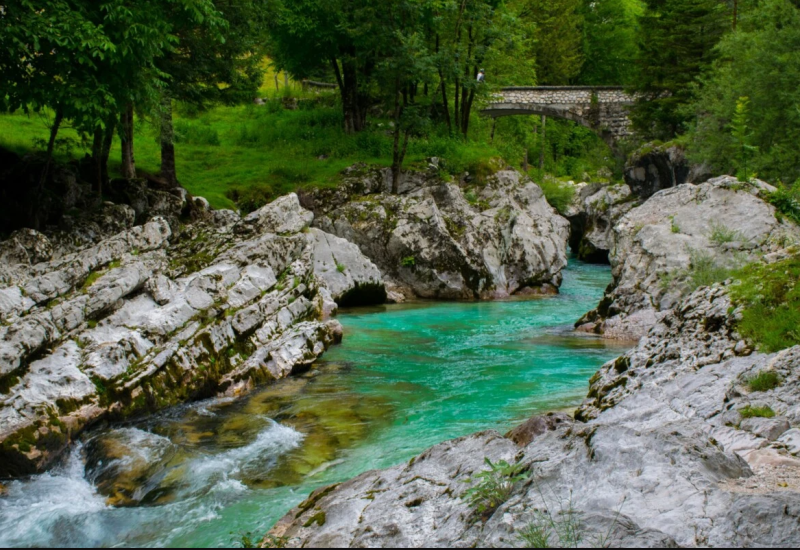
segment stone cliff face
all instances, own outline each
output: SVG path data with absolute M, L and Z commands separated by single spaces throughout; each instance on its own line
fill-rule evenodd
M 588 262 L 605 264 L 610 261 L 609 256 L 614 246 L 614 228 L 619 220 L 631 210 L 640 204 L 627 185 L 604 186 L 599 184 L 584 184 L 577 185 L 574 200 L 565 214 L 571 224 L 570 247 L 580 260 Z
M 551 544 L 557 544 L 566 527 L 581 535 L 583 544 L 614 547 L 793 546 L 800 544 L 800 444 L 800 407 L 800 347 L 772 355 L 760 355 L 738 337 L 735 327 L 736 316 L 723 285 L 697 291 L 661 320 L 635 350 L 606 366 L 592 381 L 590 396 L 573 421 L 557 415 L 533 420 L 506 438 L 492 431 L 437 445 L 406 464 L 385 471 L 369 472 L 343 484 L 318 491 L 276 525 L 270 535 L 285 538 L 291 547 L 521 547 L 524 533 L 544 527 Z M 475 482 L 475 475 L 487 469 L 484 460 L 516 462 L 529 477 L 516 483 L 496 510 L 482 516 L 469 507 L 463 495 Z M 783 383 L 766 392 L 751 392 L 746 381 L 763 372 L 776 372 Z M 770 407 L 777 415 L 773 418 L 746 418 L 754 407 Z
M 295 369 L 307 367 L 342 336 L 339 322 L 330 319 L 340 301 L 384 302 L 386 295 L 379 270 L 350 243 L 310 227 L 314 214 L 301 208 L 296 195 L 289 195 L 243 219 L 229 211 L 208 213 L 204 221 L 189 226 L 175 239 L 167 221 L 159 217 L 73 254 L 59 255 L 50 240 L 36 232 L 21 232 L 4 244 L 6 263 L 0 270 L 0 478 L 31 473 L 46 467 L 83 428 L 101 419 L 119 420 L 195 399 L 217 395 L 237 396 L 259 383 L 286 377 Z
M 353 170 L 338 189 L 306 194 L 302 203 L 317 214 L 314 226 L 356 244 L 380 268 L 395 299 L 418 297 L 422 298 L 463 300 L 504 298 L 519 293 L 551 293 L 557 291 L 562 279 L 561 273 L 567 262 L 568 222 L 549 206 L 540 188 L 513 171 L 500 171 L 486 185 L 463 188 L 453 183 L 442 183 L 436 171 L 405 174 L 398 196 L 388 194 L 390 176 L 384 171 Z
M 597 310 L 590 313 L 579 323 L 581 330 L 602 334 L 610 338 L 638 340 L 664 315 L 675 307 L 688 290 L 699 285 L 708 274 L 744 266 L 760 257 L 800 241 L 800 228 L 778 216 L 776 209 L 758 196 L 761 192 L 775 190 L 766 184 L 747 184 L 738 182 L 735 178 L 723 177 L 698 185 L 685 185 L 661 191 L 620 218 L 608 239 L 612 242 L 610 257 L 615 281 Z

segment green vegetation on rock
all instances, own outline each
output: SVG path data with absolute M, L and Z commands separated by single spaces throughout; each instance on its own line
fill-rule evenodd
M 763 392 L 772 390 L 780 386 L 782 382 L 781 376 L 777 373 L 772 371 L 763 371 L 746 381 L 748 388 L 753 392 Z
M 777 415 L 769 406 L 757 407 L 749 406 L 739 411 L 743 419 L 758 418 L 773 418 Z
M 763 351 L 772 353 L 800 344 L 800 254 L 789 259 L 771 264 L 754 264 L 743 269 L 736 274 L 737 284 L 731 287 L 730 293 L 735 304 L 743 308 L 742 319 L 737 327 L 742 335 L 758 344 Z
M 480 473 L 469 479 L 465 480 L 466 483 L 474 483 L 474 486 L 465 492 L 462 497 L 479 516 L 485 518 L 489 516 L 510 497 L 516 484 L 527 479 L 529 475 L 525 474 L 526 466 L 519 464 L 511 464 L 505 461 L 493 463 L 487 458 L 485 462 L 489 469 Z

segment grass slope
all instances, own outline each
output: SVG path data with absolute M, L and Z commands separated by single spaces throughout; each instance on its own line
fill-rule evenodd
M 200 112 L 178 104 L 175 118 L 177 170 L 182 185 L 194 195 L 206 197 L 215 208 L 253 209 L 280 195 L 306 187 L 335 186 L 342 170 L 358 162 L 389 166 L 392 158 L 392 132 L 389 120 L 372 117 L 368 130 L 356 135 L 346 135 L 342 130 L 342 115 L 335 93 L 305 93 L 296 88 L 288 90 L 294 97 L 289 99 L 286 91 L 263 91 L 261 95 L 270 96 L 267 105 L 223 106 Z M 513 166 L 520 167 L 526 150 L 536 147 L 536 119 L 523 117 L 498 120 L 495 140 L 491 139 L 492 121 L 475 114 L 469 141 L 448 135 L 443 124 L 433 126 L 429 134 L 411 139 L 406 166 L 413 166 L 432 156 L 444 159 L 444 171 L 458 176 L 466 171 L 480 178 L 494 158 L 512 159 Z M 570 123 L 554 121 L 548 127 L 548 142 L 546 150 L 546 172 L 567 179 L 583 179 L 587 172 L 609 172 L 609 154 L 605 145 L 588 130 Z M 21 154 L 37 149 L 42 150 L 48 134 L 49 114 L 18 113 L 0 115 L 0 145 Z M 149 121 L 138 119 L 136 129 L 135 157 L 139 171 L 157 174 L 160 167 L 160 153 L 156 129 Z M 73 129 L 65 126 L 59 135 L 56 154 L 59 161 L 67 161 L 88 154 L 89 144 Z M 111 174 L 118 174 L 120 153 L 116 139 L 111 154 Z M 559 204 L 565 201 L 565 191 L 555 185 L 548 194 Z M 298 106 L 293 110 L 284 108 L 287 102 Z M 537 169 L 531 175 L 540 176 Z

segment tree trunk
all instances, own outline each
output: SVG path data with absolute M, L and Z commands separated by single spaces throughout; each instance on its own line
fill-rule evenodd
M 102 183 L 105 184 L 109 181 L 108 167 L 108 163 L 113 142 L 114 134 L 116 130 L 117 122 L 116 117 L 112 117 L 107 122 L 104 137 L 100 160 Z
M 460 93 L 460 81 L 457 77 L 455 80 L 454 101 L 454 122 L 460 132 L 461 125 L 460 127 L 460 105 L 459 101 Z
M 172 187 L 179 187 L 177 175 L 175 152 L 172 101 L 168 94 L 164 94 L 162 101 L 162 106 L 160 132 L 161 156 L 161 167 L 160 176 Z
M 279 78 L 277 72 L 274 77 L 275 81 L 276 91 L 280 91 L 279 84 Z
M 463 127 L 463 134 L 465 138 L 468 137 L 468 133 L 470 124 L 471 111 L 475 96 L 475 91 L 473 88 L 470 92 L 465 108 L 461 108 L 464 112 Z
M 120 122 L 121 126 L 122 177 L 126 179 L 136 179 L 136 171 L 134 153 L 134 108 L 133 103 L 129 103 L 126 107 L 121 116 Z
M 48 177 L 54 153 L 56 139 L 64 117 L 63 110 L 57 108 L 54 120 L 50 130 L 50 135 L 47 148 L 45 165 L 40 178 L 39 186 L 40 188 L 44 186 Z
M 366 121 L 366 110 L 359 92 L 359 86 L 358 71 L 355 63 L 351 61 L 343 62 L 342 89 L 342 97 L 344 113 L 344 119 L 345 133 L 352 134 L 362 131 L 365 127 Z
M 92 159 L 94 163 L 95 173 L 94 190 L 98 197 L 102 197 L 103 183 L 103 151 L 105 136 L 104 131 L 102 127 L 97 127 L 94 132 L 92 150 Z
M 290 84 L 289 80 L 289 76 L 287 72 L 285 70 L 284 73 L 284 80 L 285 86 L 288 90 Z
M 395 126 L 394 131 L 393 153 L 392 176 L 392 193 L 396 195 L 399 193 L 399 185 L 405 148 L 407 147 L 408 137 L 407 133 L 402 153 L 400 147 L 401 121 L 403 109 L 403 105 L 401 102 L 401 93 L 399 77 L 396 81 L 394 121 Z
M 544 169 L 545 158 L 546 138 L 546 129 L 547 117 L 544 115 L 542 115 L 542 137 L 540 155 L 539 169 L 542 173 Z
M 452 123 L 450 115 L 449 104 L 447 93 L 447 85 L 440 70 L 441 85 L 442 97 L 444 113 L 446 120 L 448 128 L 449 133 L 452 137 Z

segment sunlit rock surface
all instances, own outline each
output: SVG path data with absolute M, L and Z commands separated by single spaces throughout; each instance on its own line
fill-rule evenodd
M 85 426 L 102 419 L 123 419 L 191 400 L 217 395 L 237 396 L 258 384 L 287 376 L 297 369 L 310 366 L 329 346 L 341 340 L 341 325 L 330 318 L 340 302 L 383 303 L 385 292 L 380 272 L 354 245 L 310 227 L 314 214 L 301 208 L 296 195 L 288 195 L 241 220 L 234 212 L 210 212 L 203 221 L 188 225 L 176 236 L 165 219 L 158 217 L 70 255 L 53 253 L 58 247 L 36 232 L 19 233 L 1 247 L 7 262 L 0 269 L 0 442 L 0 477 L 21 475 L 45 468 Z
M 438 445 L 405 464 L 386 470 L 366 473 L 345 483 L 319 490 L 281 520 L 270 533 L 292 547 L 523 547 L 522 534 L 532 526 L 543 526 L 553 546 L 567 527 L 580 536 L 579 544 L 588 547 L 796 547 L 800 542 L 800 464 L 797 433 L 800 426 L 800 347 L 771 355 L 758 354 L 737 336 L 734 326 L 736 317 L 723 285 L 696 291 L 656 325 L 635 350 L 605 366 L 592 381 L 589 398 L 572 421 L 554 416 L 535 419 L 504 437 L 490 431 Z M 476 483 L 475 475 L 487 469 L 485 459 L 521 464 L 529 477 L 514 484 L 508 500 L 483 515 L 470 507 L 463 494 Z M 746 380 L 763 371 L 777 371 L 783 383 L 768 392 L 750 392 Z M 744 420 L 742 410 L 756 406 L 773 408 L 776 418 Z

